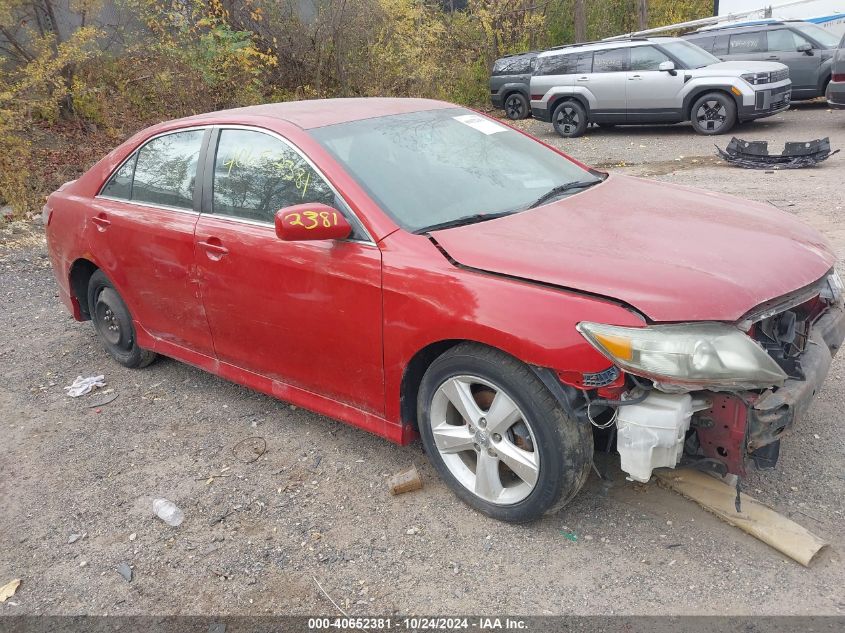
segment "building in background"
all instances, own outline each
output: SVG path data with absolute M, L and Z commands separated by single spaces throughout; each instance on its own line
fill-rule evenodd
M 747 16 L 735 22 L 743 24 L 768 19 L 800 19 L 815 23 L 824 28 L 840 36 L 845 34 L 845 0 L 809 0 L 800 3 L 796 2 L 790 3 L 783 0 L 771 2 L 766 2 L 762 0 L 714 0 L 714 15 L 722 16 L 758 10 L 760 15 Z M 784 4 L 791 6 L 777 7 Z M 724 22 L 719 26 L 725 26 Z

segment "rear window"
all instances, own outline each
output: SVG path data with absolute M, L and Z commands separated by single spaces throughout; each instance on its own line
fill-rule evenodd
M 589 73 L 592 71 L 593 55 L 590 51 L 586 53 L 571 53 L 547 56 L 537 58 L 534 75 L 560 75 L 580 73 Z
M 492 75 L 503 75 L 522 74 L 529 73 L 531 69 L 531 64 L 532 56 L 517 56 L 499 59 L 494 63 Z
M 155 138 L 144 145 L 129 158 L 113 175 L 101 191 L 101 195 L 124 200 L 185 209 L 192 209 L 197 164 L 205 131 L 201 129 L 166 134 Z
M 626 72 L 629 68 L 629 60 L 630 48 L 617 48 L 603 51 L 597 51 L 594 53 L 593 68 L 592 73 Z
M 733 55 L 766 52 L 767 47 L 765 32 L 753 32 L 739 33 L 730 35 L 729 48 L 729 54 Z

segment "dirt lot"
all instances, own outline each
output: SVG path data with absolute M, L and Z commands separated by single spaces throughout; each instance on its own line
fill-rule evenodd
M 626 483 L 613 457 L 597 456 L 597 464 L 615 479 L 609 486 L 594 476 L 564 513 L 529 526 L 510 526 L 482 517 L 460 503 L 435 476 L 418 444 L 406 449 L 163 358 L 143 371 L 126 370 L 107 359 L 89 325 L 73 322 L 58 301 L 41 234 L 18 225 L 4 230 L 0 248 L 0 368 L 0 585 L 15 577 L 24 580 L 16 595 L 0 607 L 0 614 L 46 613 L 79 614 L 334 613 L 334 608 L 316 587 L 315 578 L 349 614 L 383 613 L 658 614 L 845 614 L 845 507 L 845 444 L 842 421 L 845 404 L 845 358 L 840 354 L 808 417 L 783 445 L 777 471 L 752 473 L 746 484 L 750 493 L 828 539 L 834 546 L 807 570 L 657 485 Z M 845 259 L 844 197 L 845 155 L 837 155 L 817 169 L 770 173 L 727 167 L 714 158 L 714 139 L 697 136 L 686 126 L 593 130 L 582 139 L 561 140 L 544 123 L 524 122 L 525 128 L 585 161 L 609 169 L 766 200 L 824 231 Z M 845 113 L 810 104 L 736 130 L 739 137 L 780 142 L 830 136 L 835 147 L 845 147 Z M 101 394 L 72 400 L 61 389 L 79 375 L 101 374 L 118 398 L 107 405 L 92 407 Z M 415 462 L 426 484 L 422 491 L 397 497 L 387 495 L 386 477 Z M 182 527 L 170 528 L 151 515 L 151 500 L 160 495 L 174 500 L 186 513 Z M 231 451 L 240 439 L 262 435 L 268 450 L 257 462 L 243 463 Z M 125 561 L 135 570 L 130 583 L 115 570 Z M 561 532 L 577 534 L 575 543 Z

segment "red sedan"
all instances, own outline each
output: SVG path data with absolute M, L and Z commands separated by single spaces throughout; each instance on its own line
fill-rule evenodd
M 403 444 L 420 436 L 434 466 L 459 497 L 486 514 L 509 521 L 526 521 L 561 507 L 577 493 L 589 473 L 595 437 L 616 445 L 629 478 L 647 482 L 653 468 L 693 462 L 714 470 L 742 475 L 747 461 L 773 467 L 782 434 L 805 412 L 845 335 L 842 286 L 830 247 L 818 233 L 772 207 L 718 194 L 595 171 L 509 126 L 449 103 L 410 99 L 348 99 L 268 104 L 166 122 L 138 133 L 80 177 L 51 195 L 44 210 L 51 259 L 62 300 L 77 320 L 91 320 L 106 350 L 125 367 L 145 367 L 160 353 Z

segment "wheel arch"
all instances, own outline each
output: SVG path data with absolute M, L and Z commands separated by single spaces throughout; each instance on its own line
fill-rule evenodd
M 579 94 L 561 94 L 553 97 L 549 100 L 549 114 L 550 120 L 553 120 L 553 115 L 556 108 L 562 103 L 568 101 L 577 101 L 586 111 L 588 120 L 589 120 L 590 110 L 589 104 L 586 98 Z
M 692 117 L 692 108 L 696 100 L 705 94 L 712 93 L 720 93 L 732 99 L 737 108 L 737 113 L 741 112 L 742 104 L 740 98 L 733 94 L 728 87 L 723 86 L 713 87 L 703 86 L 692 91 L 684 97 L 683 111 L 684 121 L 690 121 Z
M 71 300 L 74 305 L 75 316 L 81 321 L 86 321 L 91 319 L 87 298 L 88 294 L 88 286 L 91 276 L 100 268 L 95 263 L 85 257 L 80 257 L 75 260 L 70 267 L 68 275 L 71 294 Z
M 461 344 L 470 343 L 503 353 L 526 365 L 529 369 L 544 385 L 558 402 L 576 419 L 585 419 L 582 411 L 584 397 L 582 391 L 561 382 L 553 370 L 526 363 L 505 349 L 480 341 L 468 339 L 447 339 L 428 344 L 416 352 L 407 363 L 403 372 L 400 389 L 400 412 L 402 423 L 418 431 L 417 406 L 418 396 L 423 376 L 434 361 L 449 350 Z

